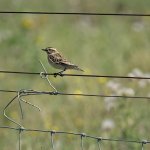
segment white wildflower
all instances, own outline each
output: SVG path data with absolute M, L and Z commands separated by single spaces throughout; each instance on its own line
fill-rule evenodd
M 139 32 L 143 30 L 145 26 L 144 27 L 144 23 L 140 20 L 141 21 L 137 21 L 133 23 L 133 30 L 137 32 Z
M 136 68 L 134 69 L 132 69 L 134 70 L 127 75 L 129 76 L 138 77 L 139 76 L 143 76 L 143 73 L 140 69 Z
M 115 126 L 115 124 L 113 120 L 111 119 L 107 119 L 103 121 L 101 127 L 103 130 L 112 130 Z
M 115 104 L 116 98 L 114 97 L 107 97 L 104 99 L 105 105 L 105 107 L 107 111 L 109 111 L 114 108 L 115 108 L 116 104 L 116 102 Z
M 117 91 L 120 87 L 121 86 L 120 83 L 113 81 L 107 81 L 109 82 L 105 85 L 113 91 Z
M 119 89 L 117 92 L 118 95 L 133 96 L 135 95 L 135 91 L 131 88 L 124 88 L 126 87 Z

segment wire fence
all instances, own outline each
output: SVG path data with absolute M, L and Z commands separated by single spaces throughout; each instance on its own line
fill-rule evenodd
M 80 139 L 80 150 L 84 150 L 84 139 L 86 138 L 95 140 L 97 144 L 97 148 L 98 150 L 102 150 L 102 148 L 101 144 L 103 141 L 112 142 L 121 142 L 132 143 L 141 145 L 141 149 L 144 150 L 144 145 L 146 144 L 150 144 L 150 141 L 146 139 L 136 140 L 123 139 L 111 138 L 107 138 L 96 136 L 89 135 L 84 133 L 69 132 L 61 131 L 50 130 L 34 129 L 25 128 L 19 123 L 14 120 L 7 115 L 6 112 L 7 108 L 11 105 L 13 101 L 17 99 L 19 102 L 19 106 L 21 111 L 21 115 L 23 119 L 23 113 L 21 101 L 36 108 L 39 110 L 41 109 L 39 107 L 24 100 L 22 97 L 32 95 L 43 95 L 43 94 L 47 95 L 51 95 L 58 96 L 56 95 L 67 96 L 78 96 L 99 97 L 109 97 L 136 99 L 140 99 L 144 100 L 146 99 L 150 99 L 150 97 L 144 96 L 133 96 L 115 95 L 95 94 L 86 94 L 70 93 L 60 92 L 53 86 L 48 78 L 48 76 L 52 76 L 57 77 L 55 76 L 68 77 L 80 77 L 101 78 L 114 78 L 125 79 L 146 80 L 150 80 L 150 77 L 134 76 L 124 76 L 108 75 L 104 75 L 76 74 L 68 74 L 62 73 L 64 74 L 51 73 L 47 73 L 47 72 L 43 64 L 40 62 L 43 68 L 44 72 L 31 72 L 11 71 L 5 71 L 1 70 L 0 73 L 10 74 L 35 75 L 40 75 L 42 79 L 46 79 L 49 84 L 54 90 L 55 91 L 46 91 L 26 90 L 28 89 L 20 90 L 10 90 L 0 89 L 0 92 L 15 93 L 17 94 L 8 102 L 3 111 L 3 115 L 10 121 L 20 127 L 18 127 L 0 126 L 1 129 L 6 129 L 11 130 L 18 131 L 18 149 L 21 150 L 22 145 L 21 140 L 22 142 L 22 132 L 40 132 L 49 133 L 50 137 L 50 141 L 52 150 L 56 150 L 55 142 L 54 137 L 55 135 L 60 134 L 76 136 Z M 46 15 L 78 15 L 99 16 L 114 16 L 135 17 L 137 16 L 150 17 L 150 14 L 140 13 L 103 13 L 75 12 L 41 12 L 23 11 L 25 12 L 19 11 L 0 11 L 0 14 L 15 14 Z
M 49 80 L 48 76 L 51 75 L 53 76 L 57 74 L 55 73 L 51 73 L 51 74 L 46 71 L 43 64 L 40 62 L 44 70 L 44 72 L 33 73 L 31 72 L 22 72 L 4 71 L 0 71 L 0 73 L 7 73 L 11 74 L 13 73 L 18 74 L 31 75 L 40 75 L 41 78 L 46 79 L 50 86 L 54 88 L 55 91 L 38 91 L 29 89 L 15 90 L 7 90 L 1 89 L 0 92 L 6 93 L 14 93 L 16 94 L 8 103 L 5 107 L 3 111 L 4 116 L 10 121 L 18 126 L 19 126 L 19 128 L 4 126 L 0 126 L 0 128 L 5 129 L 17 130 L 18 132 L 18 149 L 21 150 L 21 142 L 23 137 L 22 136 L 22 132 L 40 132 L 49 133 L 50 137 L 51 145 L 51 149 L 54 150 L 56 149 L 54 138 L 55 135 L 58 134 L 62 134 L 76 136 L 79 138 L 80 138 L 80 149 L 82 150 L 86 149 L 84 147 L 84 139 L 86 138 L 93 139 L 96 141 L 98 150 L 102 150 L 102 146 L 101 146 L 103 141 L 112 142 L 124 142 L 129 143 L 140 144 L 141 145 L 141 149 L 144 150 L 144 145 L 146 144 L 150 144 L 150 141 L 146 140 L 148 139 L 140 140 L 133 140 L 123 139 L 107 138 L 96 136 L 88 135 L 84 133 L 69 132 L 61 131 L 48 130 L 34 129 L 29 129 L 25 128 L 19 123 L 13 119 L 9 117 L 6 113 L 7 108 L 10 106 L 13 101 L 17 99 L 19 101 L 19 105 L 21 113 L 22 118 L 23 120 L 23 113 L 21 101 L 32 106 L 36 108 L 40 111 L 40 108 L 37 106 L 28 102 L 21 97 L 33 95 L 51 95 L 58 96 L 56 95 L 67 96 L 79 96 L 98 97 L 109 97 L 114 98 L 112 97 L 121 98 L 140 99 L 144 100 L 145 99 L 150 99 L 150 97 L 140 96 L 133 96 L 113 95 L 93 94 L 84 94 L 72 93 L 68 93 L 58 92 Z M 115 78 L 128 79 L 128 77 L 126 76 L 110 76 L 90 75 L 78 75 L 76 76 L 84 77 L 102 77 Z M 146 80 L 144 79 L 149 80 L 149 77 L 129 77 L 129 79 Z M 63 74 L 60 76 L 71 75 L 75 76 L 77 75 L 75 74 Z
M 37 15 L 81 15 L 96 16 L 124 16 L 128 17 L 126 16 L 133 17 L 139 16 L 143 17 L 141 16 L 146 17 L 150 17 L 150 14 L 146 13 L 102 13 L 86 12 L 41 12 L 37 11 L 39 12 L 27 11 L 0 11 L 0 14 L 28 14 L 32 15 L 30 14 Z
M 43 75 L 47 76 L 45 75 L 54 76 L 55 78 L 56 74 L 58 76 L 64 77 L 66 76 L 70 77 L 68 76 L 73 77 L 84 77 L 99 78 L 109 78 L 124 79 L 139 79 L 150 80 L 150 77 L 140 76 L 125 76 L 109 75 L 103 75 L 87 74 L 69 74 L 61 73 L 63 74 L 51 73 L 45 73 L 44 71 Z M 39 75 L 42 73 L 40 72 L 29 72 L 13 71 L 8 71 L 0 70 L 0 73 L 10 74 L 14 74 L 27 75 Z
M 54 136 L 57 134 L 62 134 L 76 136 L 79 138 L 80 138 L 80 146 L 81 150 L 84 150 L 84 139 L 86 138 L 90 139 L 94 139 L 96 141 L 98 150 L 102 150 L 102 146 L 101 145 L 103 141 L 112 142 L 121 142 L 130 143 L 139 144 L 141 145 L 141 149 L 144 150 L 144 145 L 146 144 L 150 144 L 150 141 L 146 140 L 147 139 L 137 140 L 132 140 L 122 139 L 110 138 L 106 138 L 97 136 L 89 135 L 85 133 L 68 132 L 64 131 L 47 130 L 35 129 L 29 129 L 21 127 L 22 128 L 18 128 L 6 126 L 1 126 L 0 128 L 4 129 L 17 130 L 18 132 L 18 139 L 19 143 L 18 145 L 18 149 L 21 150 L 21 142 L 22 138 L 21 133 L 24 132 L 40 132 L 49 133 L 50 137 L 50 140 L 47 140 L 51 142 L 51 146 L 52 150 L 55 150 L 55 145 Z
M 22 96 L 37 95 L 53 95 L 57 96 L 55 95 L 70 96 L 80 96 L 95 97 L 104 97 L 115 98 L 119 98 L 130 99 L 128 98 L 133 99 L 139 99 L 143 100 L 144 99 L 148 99 L 146 100 L 150 99 L 150 97 L 146 96 L 133 96 L 117 95 L 112 95 L 96 94 L 90 94 L 74 93 L 68 93 L 60 92 L 56 91 L 58 92 L 52 91 L 53 92 L 49 91 L 37 91 L 33 90 L 29 89 L 31 90 L 18 90 L 20 91 L 14 90 L 0 90 L 0 92 L 4 92 L 17 93 L 19 92 L 21 95 Z
M 54 77 L 58 76 L 58 75 L 62 77 L 65 76 L 84 77 L 98 78 L 102 77 L 109 78 L 131 79 L 142 80 L 149 80 L 150 78 L 150 77 L 143 77 L 115 76 L 111 76 L 93 75 L 73 74 L 66 74 L 52 73 L 48 73 L 43 64 L 41 61 L 39 61 L 42 67 L 44 72 L 34 72 L 36 73 L 30 72 L 10 71 L 0 71 L 0 73 L 11 74 L 30 75 L 39 75 L 42 79 L 46 79 L 46 80 L 50 87 L 52 87 L 54 91 L 40 91 L 28 89 L 16 90 L 10 90 L 0 89 L 0 92 L 6 93 L 13 93 L 17 94 L 7 103 L 3 110 L 3 115 L 11 122 L 20 127 L 18 128 L 11 127 L 5 126 L 0 126 L 0 128 L 4 129 L 9 129 L 16 130 L 19 132 L 18 139 L 18 149 L 21 150 L 21 142 L 22 138 L 21 134 L 23 131 L 28 132 L 34 131 L 35 132 L 41 132 L 50 133 L 52 149 L 54 150 L 56 149 L 54 143 L 54 138 L 53 138 L 55 134 L 63 134 L 67 135 L 69 134 L 73 136 L 77 136 L 80 138 L 81 142 L 80 144 L 81 150 L 84 150 L 84 146 L 83 141 L 84 138 L 91 138 L 97 141 L 98 149 L 98 150 L 102 150 L 101 145 L 102 141 L 117 142 L 126 142 L 130 143 L 141 144 L 141 149 L 143 150 L 145 144 L 149 144 L 150 142 L 150 141 L 146 140 L 128 140 L 122 139 L 104 138 L 95 136 L 87 135 L 83 133 L 68 132 L 60 131 L 47 130 L 33 129 L 27 129 L 23 127 L 20 123 L 7 115 L 6 111 L 11 104 L 16 100 L 18 100 L 22 120 L 24 117 L 24 113 L 22 107 L 22 103 L 25 103 L 39 110 L 40 111 L 39 107 L 23 99 L 23 97 L 33 95 L 48 95 L 59 96 L 57 95 L 66 96 L 79 96 L 98 97 L 122 98 L 127 99 L 125 98 L 134 99 L 142 99 L 140 100 L 150 99 L 150 97 L 144 96 L 135 96 L 115 95 L 95 94 L 86 94 L 70 93 L 60 92 L 53 86 L 48 77 L 50 76 L 54 76 Z

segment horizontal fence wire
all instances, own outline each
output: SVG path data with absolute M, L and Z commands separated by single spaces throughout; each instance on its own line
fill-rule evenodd
M 64 74 L 57 74 L 58 75 L 56 76 L 61 76 L 61 77 L 65 76 L 72 77 L 84 77 L 99 78 L 113 78 L 128 79 L 139 79 L 150 80 L 150 77 L 138 76 L 125 76 L 109 75 L 103 75 L 87 74 L 68 74 L 62 73 Z M 10 74 L 14 74 L 27 75 L 41 75 L 41 72 L 30 72 L 14 71 L 6 71 L 0 70 L 0 73 Z M 42 72 L 42 74 L 46 76 L 47 75 L 51 76 L 55 76 L 56 74 L 56 73 L 48 73 Z
M 81 15 L 96 16 L 125 16 L 134 17 L 139 16 L 150 17 L 150 14 L 146 13 L 105 13 L 89 12 L 53 12 L 37 11 L 32 12 L 34 11 L 0 11 L 0 14 L 31 14 L 35 15 L 33 14 L 38 15 Z
M 27 90 L 18 90 L 20 91 L 14 90 L 2 90 L 1 88 L 0 92 L 16 93 L 20 93 L 21 95 L 21 96 L 36 95 L 55 95 L 70 96 L 82 96 L 87 97 L 85 96 L 90 97 L 102 97 L 117 98 L 123 98 L 128 99 L 126 98 L 137 99 L 145 99 L 150 100 L 150 97 L 144 96 L 133 96 L 117 95 L 112 95 L 96 94 L 89 94 L 75 93 L 71 93 L 57 92 L 59 91 L 55 92 L 43 91 Z
M 68 134 L 78 136 L 80 136 L 93 139 L 103 141 L 119 142 L 135 143 L 137 143 L 142 144 L 142 143 L 146 144 L 150 144 L 150 141 L 146 140 L 147 139 L 137 140 L 131 140 L 125 139 L 109 138 L 105 138 L 98 136 L 89 135 L 85 133 L 68 132 L 64 131 L 47 130 L 38 129 L 34 129 L 20 128 L 5 126 L 0 126 L 0 128 L 5 129 L 18 130 L 18 131 L 22 130 L 20 131 L 35 132 L 46 132 L 54 134 Z

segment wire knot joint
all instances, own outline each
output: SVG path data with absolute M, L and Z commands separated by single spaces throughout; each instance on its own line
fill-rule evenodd
M 55 134 L 57 132 L 54 130 L 52 130 L 50 131 L 51 135 Z
M 40 72 L 40 77 L 43 79 L 47 77 L 47 74 L 44 72 Z
M 101 137 L 99 137 L 97 138 L 98 142 L 102 141 L 104 139 Z
M 85 133 L 81 133 L 81 138 L 86 137 L 86 134 Z
M 148 141 L 144 139 L 140 142 L 142 142 L 142 144 L 147 144 Z
M 25 129 L 22 125 L 19 129 L 18 127 L 19 133 L 20 133 L 24 131 Z

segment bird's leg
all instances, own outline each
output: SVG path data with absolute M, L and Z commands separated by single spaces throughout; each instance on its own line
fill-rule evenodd
M 66 69 L 65 67 L 64 70 L 60 71 L 61 72 L 54 73 L 54 77 L 57 77 L 58 75 L 62 77 L 63 77 L 63 74 L 62 73 L 67 70 Z

